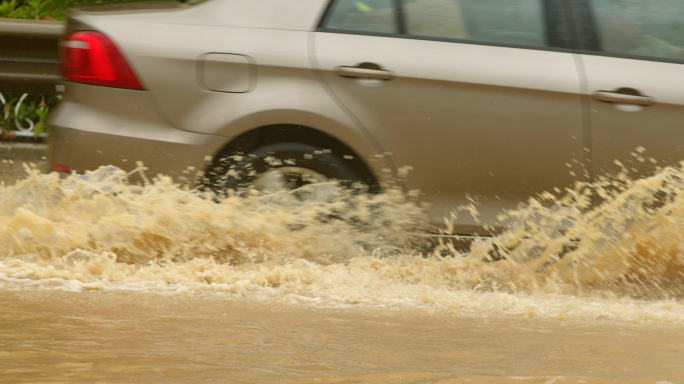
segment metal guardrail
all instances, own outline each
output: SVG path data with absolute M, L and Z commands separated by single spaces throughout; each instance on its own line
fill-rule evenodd
M 59 40 L 66 30 L 66 24 L 62 22 L 49 21 L 4 19 L 0 18 L 0 91 L 5 93 L 54 95 L 62 92 L 58 55 L 58 46 Z

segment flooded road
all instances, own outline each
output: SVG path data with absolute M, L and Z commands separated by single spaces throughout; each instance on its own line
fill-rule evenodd
M 84 292 L 80 293 L 5 291 L 0 299 L 2 339 L 0 346 L 0 374 L 5 382 L 76 383 L 199 383 L 467 383 L 679 383 L 684 381 L 682 362 L 684 329 L 680 324 L 651 324 L 647 326 L 623 323 L 562 321 L 511 316 L 474 317 L 433 314 L 413 309 L 389 310 L 378 308 L 321 308 L 280 303 L 263 303 L 225 298 L 170 296 L 125 292 Z
M 606 201 L 597 209 L 587 207 L 584 190 L 569 191 L 563 196 L 543 196 L 504 218 L 510 229 L 498 238 L 476 243 L 467 254 L 445 246 L 434 253 L 421 252 L 405 233 L 420 229 L 424 223 L 423 210 L 412 199 L 394 190 L 379 196 L 354 195 L 324 184 L 312 200 L 300 201 L 291 194 L 229 198 L 218 203 L 160 178 L 143 187 L 125 184 L 125 174 L 111 167 L 63 180 L 36 172 L 0 189 L 0 383 L 264 383 L 386 383 L 684 383 L 684 201 L 680 199 L 684 171 L 670 168 L 650 179 L 593 185 L 595 193 Z M 567 231 L 556 231 L 560 222 Z

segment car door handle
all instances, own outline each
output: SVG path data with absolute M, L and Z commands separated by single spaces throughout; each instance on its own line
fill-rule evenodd
M 634 95 L 611 91 L 598 91 L 593 94 L 593 98 L 599 101 L 610 103 L 631 104 L 639 105 L 644 106 L 649 106 L 655 104 L 655 100 L 651 97 L 640 95 Z
M 381 69 L 374 69 L 358 67 L 346 66 L 340 66 L 335 69 L 335 74 L 342 77 L 353 78 L 378 79 L 381 80 L 390 80 L 395 77 L 393 72 Z

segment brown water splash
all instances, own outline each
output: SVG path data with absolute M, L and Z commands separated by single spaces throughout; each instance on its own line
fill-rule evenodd
M 509 229 L 497 238 L 475 242 L 468 252 L 441 256 L 443 248 L 427 255 L 414 248 L 406 234 L 421 229 L 425 219 L 419 204 L 396 189 L 379 195 L 354 194 L 331 185 L 321 185 L 313 200 L 301 201 L 293 194 L 225 198 L 219 202 L 173 184 L 169 178 L 160 177 L 144 187 L 128 185 L 123 171 L 107 166 L 91 173 L 61 180 L 55 175 L 41 175 L 34 171 L 14 186 L 0 188 L 2 202 L 0 221 L 0 287 L 16 289 L 109 290 L 125 289 L 186 294 L 222 294 L 257 299 L 328 305 L 415 306 L 473 316 L 493 312 L 564 318 L 571 316 L 609 318 L 684 321 L 684 258 L 682 251 L 684 228 L 684 204 L 679 193 L 684 187 L 682 168 L 666 168 L 653 177 L 633 181 L 621 175 L 592 184 L 580 184 L 564 193 L 546 194 L 500 217 Z

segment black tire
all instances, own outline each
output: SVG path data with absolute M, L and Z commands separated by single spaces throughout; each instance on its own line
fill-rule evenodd
M 312 171 L 311 174 L 320 175 L 330 181 L 336 180 L 346 187 L 363 181 L 351 166 L 350 162 L 341 159 L 331 152 L 308 144 L 295 143 L 266 144 L 243 155 L 230 155 L 217 159 L 210 165 L 205 184 L 211 190 L 221 196 L 228 195 L 230 190 L 240 193 L 253 186 L 260 177 L 270 171 L 280 169 L 286 174 L 288 170 L 298 168 L 304 170 Z M 297 180 L 293 172 L 293 177 L 286 179 L 291 190 L 307 184 L 309 180 Z

